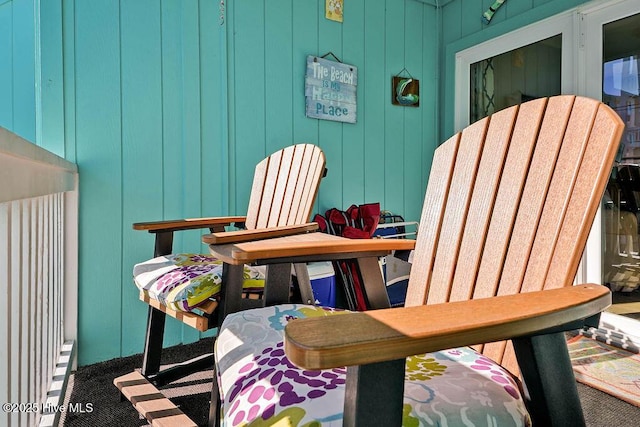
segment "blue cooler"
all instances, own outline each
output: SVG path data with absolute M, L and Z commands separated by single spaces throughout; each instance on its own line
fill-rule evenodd
M 386 283 L 386 287 L 390 302 L 391 307 L 397 307 L 404 306 L 411 267 L 411 263 L 395 256 L 393 256 L 396 254 L 385 257 L 384 270 L 383 268 Z
M 315 301 L 315 304 L 324 306 L 335 307 L 336 301 L 336 286 L 335 273 L 331 262 L 315 262 L 307 264 L 308 272 Z

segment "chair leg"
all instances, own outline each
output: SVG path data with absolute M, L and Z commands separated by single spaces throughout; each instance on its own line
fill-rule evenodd
M 220 427 L 221 405 L 221 401 L 218 388 L 218 385 L 216 371 L 213 374 L 212 388 L 209 415 L 208 423 L 208 427 Z
M 160 368 L 166 314 L 150 306 L 148 310 L 148 315 L 142 366 L 141 371 L 143 376 L 148 377 L 157 374 Z M 171 254 L 172 250 L 173 236 L 173 232 L 162 232 L 155 235 L 154 257 Z
M 343 426 L 402 426 L 405 359 L 389 361 L 357 366 L 347 366 L 347 372 Z
M 550 334 L 513 339 L 514 347 L 528 397 L 527 405 L 534 425 L 555 426 L 584 426 L 585 422 L 577 390 L 576 382 L 569 355 L 564 332 L 558 332 Z
M 225 263 L 223 265 L 223 284 L 221 294 L 220 304 L 216 310 L 218 318 L 217 324 L 221 325 L 224 319 L 229 314 L 239 311 L 243 308 L 242 303 L 243 282 L 244 278 L 243 273 L 244 269 L 244 265 L 232 265 Z
M 141 373 L 146 377 L 152 376 L 158 373 L 160 368 L 164 331 L 166 317 L 165 313 L 152 307 L 149 307 L 146 333 L 142 367 Z
M 270 306 L 278 304 L 284 304 L 290 301 L 289 300 L 291 279 L 291 263 L 285 263 L 283 264 L 270 264 L 266 266 L 265 285 L 263 297 L 265 306 Z
M 314 298 L 307 266 L 305 263 L 295 263 L 294 266 L 300 292 L 301 299 L 304 304 L 314 305 L 315 298 Z
M 145 341 L 141 374 L 150 382 L 156 386 L 160 387 L 196 372 L 210 368 L 214 363 L 213 353 L 198 356 L 160 371 L 163 343 L 164 329 L 166 317 L 166 313 L 149 306 L 149 311 Z
M 369 306 L 372 309 L 390 308 L 390 303 L 378 257 L 357 258 L 359 270 L 362 277 L 362 281 L 366 294 Z

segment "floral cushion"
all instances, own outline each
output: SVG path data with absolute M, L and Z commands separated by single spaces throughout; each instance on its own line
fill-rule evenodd
M 221 289 L 223 263 L 211 256 L 196 254 L 175 254 L 158 257 L 136 265 L 133 270 L 134 282 L 139 289 L 144 292 L 151 298 L 155 299 L 171 309 L 182 311 L 190 311 L 209 299 L 218 295 Z M 264 287 L 264 274 L 262 270 L 254 267 L 245 266 L 243 287 L 246 292 L 261 292 Z
M 234 313 L 225 319 L 215 344 L 216 371 L 221 395 L 224 426 L 254 425 L 273 425 L 279 422 L 293 426 L 342 426 L 346 368 L 317 371 L 306 371 L 295 367 L 286 358 L 283 347 L 283 329 L 289 320 L 307 317 L 337 315 L 344 312 L 328 308 L 291 304 Z M 516 382 L 508 372 L 491 360 L 469 348 L 459 348 L 407 358 L 406 362 L 403 426 L 427 426 L 431 425 L 454 426 L 530 426 L 531 422 Z

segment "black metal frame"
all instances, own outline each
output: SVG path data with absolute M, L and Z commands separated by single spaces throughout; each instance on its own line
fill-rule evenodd
M 149 306 L 141 372 L 150 382 L 157 386 L 161 386 L 191 374 L 213 366 L 214 361 L 213 354 L 209 354 L 197 357 L 186 361 L 173 367 L 165 369 L 161 371 L 160 369 L 163 345 L 163 341 L 166 319 L 166 314 L 160 310 L 153 307 Z M 163 232 L 157 232 L 155 238 L 154 257 L 172 254 L 173 236 L 173 231 L 165 231 Z M 215 229 L 211 229 L 212 232 L 221 230 Z
M 585 422 L 578 394 L 564 333 L 558 332 L 550 334 L 525 337 L 512 340 L 521 371 L 526 392 L 525 401 L 534 425 L 555 426 L 584 426 Z
M 512 339 L 519 367 L 522 375 L 525 394 L 525 402 L 532 419 L 533 425 L 558 426 L 584 426 L 585 422 L 566 340 L 566 332 L 593 326 L 599 324 L 600 313 L 585 319 L 558 326 L 552 329 L 541 332 L 535 335 Z
M 343 420 L 343 425 L 348 427 L 355 426 L 361 427 L 374 426 L 402 426 L 404 384 L 405 380 L 405 358 L 391 361 L 375 363 L 364 365 L 347 367 L 347 375 L 345 387 L 345 398 Z

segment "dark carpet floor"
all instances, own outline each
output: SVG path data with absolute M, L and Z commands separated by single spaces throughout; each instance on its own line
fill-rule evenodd
M 113 426 L 122 427 L 147 425 L 146 420 L 141 420 L 131 404 L 127 401 L 121 402 L 118 389 L 113 385 L 113 379 L 130 372 L 141 366 L 141 354 L 82 367 L 73 374 L 67 393 L 67 403 L 91 403 L 93 407 L 92 413 L 66 413 L 62 424 L 69 427 L 102 426 Z M 634 406 L 592 388 L 578 384 L 578 389 L 588 427 L 635 427 L 640 425 L 640 408 Z M 184 379 L 168 386 L 163 392 L 193 420 L 202 426 L 206 425 L 210 399 L 212 371 L 207 371 Z M 166 349 L 163 356 L 166 363 L 173 363 L 183 360 L 185 356 L 191 357 L 211 351 L 213 339 L 206 339 L 197 343 Z

